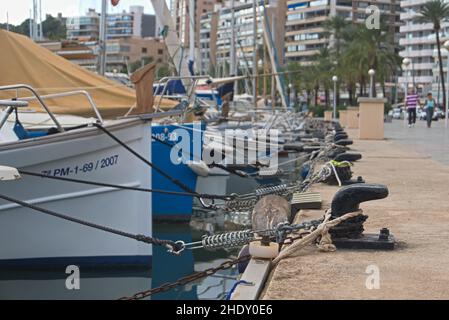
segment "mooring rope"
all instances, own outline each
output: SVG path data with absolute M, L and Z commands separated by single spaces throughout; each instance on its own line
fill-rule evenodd
M 329 233 L 330 229 L 349 219 L 363 214 L 363 210 L 359 209 L 359 210 L 343 215 L 335 219 L 330 220 L 331 216 L 331 211 L 329 210 L 326 212 L 325 217 L 322 223 L 313 231 L 309 234 L 303 238 L 295 242 L 282 251 L 280 253 L 273 261 L 274 264 L 276 264 L 281 260 L 290 256 L 296 252 L 300 249 L 310 244 L 318 238 L 321 237 L 320 244 L 319 242 L 318 247 L 321 251 L 325 251 L 327 252 L 336 250 L 336 246 L 332 244 L 332 239 Z
M 185 191 L 191 193 L 197 193 L 180 181 L 174 178 L 155 165 L 130 147 L 102 125 L 98 123 L 93 123 L 93 127 L 94 126 L 102 131 L 107 135 L 140 160 L 155 170 L 160 174 L 173 183 Z
M 155 189 L 145 188 L 132 187 L 101 182 L 90 181 L 64 177 L 49 176 L 44 174 L 31 172 L 22 170 L 19 170 L 19 174 L 26 175 L 48 179 L 76 183 L 97 186 L 125 190 L 135 191 L 151 193 L 157 193 L 171 195 L 179 196 L 183 196 L 200 197 L 205 199 L 209 199 L 209 197 L 216 199 L 216 195 L 199 194 L 195 193 L 183 192 L 171 191 Z

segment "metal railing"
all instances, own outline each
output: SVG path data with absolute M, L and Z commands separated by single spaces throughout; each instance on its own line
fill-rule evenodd
M 165 95 L 166 91 L 167 92 L 170 81 L 175 80 L 185 80 L 187 79 L 192 80 L 192 84 L 190 86 L 186 91 L 186 96 L 177 96 L 178 99 L 186 98 L 190 102 L 188 103 L 192 102 L 192 97 L 194 94 L 199 81 L 202 80 L 208 80 L 213 81 L 212 77 L 208 75 L 204 75 L 200 76 L 174 76 L 161 78 L 157 83 L 155 93 L 157 94 L 162 85 L 162 91 L 159 99 L 155 109 L 156 111 L 161 112 L 160 107 L 164 98 L 169 98 L 167 97 L 173 98 L 173 96 Z M 215 100 L 215 94 L 213 88 L 211 88 L 211 92 Z
M 55 124 L 59 132 L 64 132 L 64 129 L 56 118 L 54 114 L 48 107 L 43 100 L 50 99 L 55 99 L 72 96 L 80 95 L 85 96 L 89 104 L 93 110 L 95 114 L 98 121 L 102 123 L 104 122 L 102 117 L 96 105 L 91 96 L 87 91 L 81 90 L 66 92 L 44 95 L 39 95 L 36 90 L 32 87 L 28 85 L 22 84 L 16 84 L 18 85 L 0 86 L 0 91 L 9 91 L 16 90 L 16 101 L 30 101 L 37 100 L 42 108 L 45 110 Z M 18 91 L 22 89 L 32 92 L 32 96 L 26 97 L 18 97 Z
M 18 96 L 18 90 L 22 89 L 30 91 L 33 95 L 34 97 L 45 110 L 55 124 L 59 132 L 63 132 L 65 131 L 54 115 L 51 111 L 47 106 L 43 100 L 35 90 L 35 89 L 28 85 L 22 84 L 18 84 L 16 85 L 2 86 L 0 87 L 0 91 L 9 91 L 16 90 Z
M 94 112 L 98 121 L 102 123 L 104 122 L 102 117 L 96 105 L 91 96 L 87 91 L 83 90 L 76 90 L 78 91 L 74 91 L 58 93 L 39 96 L 43 100 L 50 99 L 54 99 L 72 96 L 80 95 L 85 96 L 90 105 Z M 27 101 L 31 101 L 36 99 L 36 97 L 24 97 L 22 98 L 18 98 L 18 100 Z

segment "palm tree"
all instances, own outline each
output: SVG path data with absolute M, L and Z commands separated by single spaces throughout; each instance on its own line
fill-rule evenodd
M 354 63 L 358 71 L 358 77 L 360 85 L 360 94 L 364 94 L 364 88 L 367 81 L 367 75 L 368 69 L 372 69 L 376 70 L 376 74 L 385 80 L 400 64 L 400 58 L 396 51 L 392 34 L 388 32 L 388 24 L 382 21 L 380 30 L 370 30 L 361 25 L 355 25 L 350 35 L 352 39 L 350 43 L 346 47 L 344 60 Z M 372 90 L 375 95 L 375 82 L 374 80 Z
M 329 89 L 331 86 L 331 76 L 335 69 L 335 64 L 331 61 L 330 56 L 330 50 L 326 47 L 320 49 L 315 61 L 314 69 L 315 75 L 315 85 L 316 83 L 315 91 L 317 95 L 321 86 L 324 88 L 325 96 L 325 101 L 326 107 L 329 107 L 330 98 Z
M 335 62 L 339 60 L 343 45 L 347 35 L 350 24 L 344 17 L 336 15 L 332 17 L 325 21 L 324 26 L 326 32 L 323 34 L 328 37 L 331 35 L 333 36 L 332 48 L 335 55 Z
M 325 21 L 324 26 L 325 30 L 324 36 L 330 38 L 328 37 L 332 36 L 331 47 L 331 52 L 334 59 L 332 59 L 336 66 L 337 75 L 340 79 L 344 76 L 337 71 L 341 71 L 340 70 L 342 48 L 345 42 L 348 38 L 347 35 L 349 31 L 349 28 L 351 25 L 344 17 L 337 15 L 332 17 Z M 340 81 L 337 85 L 337 105 L 339 104 L 340 98 Z
M 432 0 L 425 3 L 421 8 L 417 17 L 413 20 L 418 23 L 433 23 L 433 30 L 436 36 L 436 43 L 438 51 L 439 67 L 443 96 L 443 104 L 446 109 L 446 95 L 444 79 L 443 70 L 441 51 L 441 45 L 440 40 L 439 33 L 441 29 L 441 23 L 449 18 L 449 5 L 442 0 Z

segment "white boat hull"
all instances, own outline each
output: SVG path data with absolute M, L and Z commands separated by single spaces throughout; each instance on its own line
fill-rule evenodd
M 130 265 L 151 263 L 152 249 L 149 245 L 50 216 L 0 200 L 0 265 L 74 265 L 119 264 Z M 151 169 L 132 154 L 96 128 L 85 128 L 64 133 L 7 144 L 0 145 L 0 164 L 13 166 L 23 170 L 55 176 L 102 182 L 133 187 L 151 188 Z M 152 235 L 151 197 L 149 193 L 121 190 L 34 177 L 24 175 L 20 181 L 0 182 L 0 193 L 42 207 L 80 219 L 135 234 Z M 123 120 L 109 126 L 109 130 L 137 152 L 151 159 L 151 126 L 138 120 Z

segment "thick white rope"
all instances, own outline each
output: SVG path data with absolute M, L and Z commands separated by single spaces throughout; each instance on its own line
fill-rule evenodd
M 321 237 L 320 243 L 318 245 L 319 251 L 330 252 L 336 251 L 336 247 L 332 243 L 331 235 L 329 234 L 329 230 L 334 227 L 347 220 L 363 214 L 363 210 L 359 210 L 354 212 L 348 213 L 333 220 L 329 220 L 331 216 L 331 212 L 332 211 L 328 210 L 325 215 L 324 221 L 312 232 L 308 235 L 282 250 L 278 256 L 273 260 L 273 263 L 276 264 L 281 260 L 290 256 L 299 250 L 312 243 L 318 238 Z

